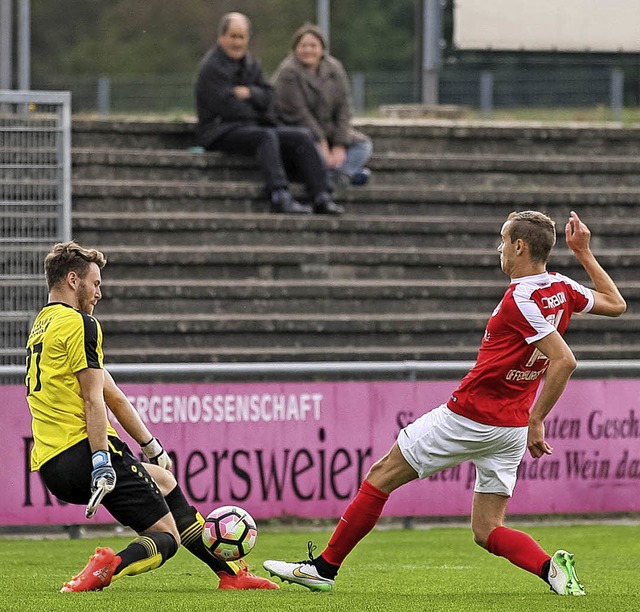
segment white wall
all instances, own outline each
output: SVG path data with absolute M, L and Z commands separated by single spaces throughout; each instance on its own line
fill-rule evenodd
M 640 51 L 640 0 L 455 0 L 454 39 L 456 46 L 461 49 L 542 50 L 585 51 L 618 51 L 635 52 Z

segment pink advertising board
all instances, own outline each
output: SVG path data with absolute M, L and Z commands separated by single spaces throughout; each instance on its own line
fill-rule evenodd
M 204 513 L 223 504 L 240 504 L 258 518 L 292 515 L 303 517 L 339 517 L 372 463 L 388 450 L 403 425 L 446 400 L 456 382 L 411 382 L 259 383 L 121 385 L 140 414 L 175 459 L 174 471 L 188 499 Z M 510 514 L 640 512 L 640 380 L 574 380 L 569 386 L 547 421 L 547 439 L 554 449 L 553 455 L 535 461 L 526 455 L 520 469 L 519 481 L 509 507 Z M 0 525 L 83 523 L 83 508 L 62 504 L 46 492 L 37 474 L 28 471 L 28 458 L 31 441 L 30 418 L 22 386 L 0 387 L 2 399 L 2 439 L 0 481 L 6 490 L 0 498 Z M 415 481 L 393 494 L 384 509 L 387 516 L 450 516 L 469 514 L 475 473 L 470 463 L 423 481 Z M 94 521 L 111 522 L 111 516 L 102 508 Z

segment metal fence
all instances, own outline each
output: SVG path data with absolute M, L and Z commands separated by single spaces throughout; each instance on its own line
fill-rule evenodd
M 490 75 L 490 98 L 492 108 L 545 108 L 564 107 L 587 108 L 611 105 L 614 94 L 619 97 L 618 106 L 635 107 L 639 105 L 640 76 L 626 67 L 625 71 L 610 63 L 538 64 L 512 65 L 508 62 L 504 65 L 476 62 L 444 65 L 439 77 L 439 103 L 486 110 L 486 94 L 483 90 L 483 77 Z M 54 75 L 41 87 L 70 89 L 73 94 L 74 113 L 98 113 L 102 115 L 129 113 L 193 113 L 193 74 L 178 75 L 122 76 L 70 76 Z M 351 73 L 353 101 L 356 114 L 373 111 L 382 105 L 394 104 L 419 103 L 421 99 L 421 85 L 415 71 L 373 71 Z
M 179 381 L 200 382 L 242 381 L 323 380 L 432 380 L 462 377 L 474 365 L 474 361 L 408 361 L 352 362 L 284 362 L 262 363 L 115 363 L 107 365 L 107 369 L 122 382 L 147 383 L 151 382 L 174 383 Z M 638 378 L 640 374 L 640 360 L 580 360 L 574 378 L 592 379 L 623 378 Z M 24 375 L 24 366 L 0 366 L 0 385 L 19 384 Z
M 32 319 L 45 302 L 47 296 L 42 269 L 43 258 L 53 243 L 71 238 L 71 96 L 69 92 L 29 92 L 0 90 L 0 357 L 0 365 L 23 364 L 26 339 Z

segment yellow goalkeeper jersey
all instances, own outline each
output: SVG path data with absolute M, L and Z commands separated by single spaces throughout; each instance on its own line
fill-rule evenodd
M 91 316 L 63 303 L 49 303 L 41 310 L 34 321 L 27 343 L 27 372 L 26 376 L 27 398 L 32 417 L 34 444 L 31 455 L 31 470 L 38 470 L 45 462 L 87 437 L 84 403 L 76 373 L 86 368 L 103 368 L 102 331 L 99 322 Z M 107 435 L 117 435 L 109 423 Z

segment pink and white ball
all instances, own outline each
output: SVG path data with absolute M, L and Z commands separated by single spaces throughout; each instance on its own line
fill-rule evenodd
M 247 555 L 254 548 L 257 538 L 257 529 L 255 521 L 247 511 L 237 506 L 223 506 L 212 511 L 206 518 L 202 536 L 205 546 L 211 554 L 223 561 L 235 561 Z

